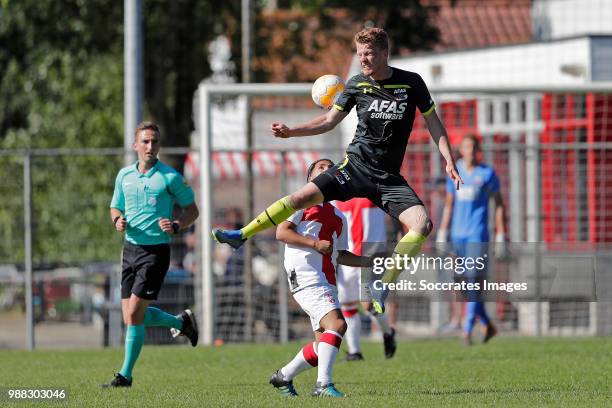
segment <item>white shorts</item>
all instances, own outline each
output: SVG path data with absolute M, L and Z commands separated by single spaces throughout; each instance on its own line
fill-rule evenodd
M 326 314 L 335 309 L 340 309 L 340 304 L 338 300 L 336 288 L 328 284 L 317 284 L 315 285 L 308 286 L 294 293 L 293 292 L 293 297 L 303 310 L 307 313 L 310 318 L 313 331 L 320 329 L 320 321 Z
M 361 267 L 353 267 L 342 265 L 338 265 L 337 276 L 336 275 L 337 283 L 338 297 L 341 304 L 347 303 L 358 302 L 360 301 L 361 272 Z

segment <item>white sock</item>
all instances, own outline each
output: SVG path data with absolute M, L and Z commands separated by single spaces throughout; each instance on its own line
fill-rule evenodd
M 361 318 L 356 308 L 355 310 L 349 309 L 344 312 L 344 316 L 347 323 L 347 330 L 344 337 L 348 348 L 348 352 L 352 354 L 361 352 L 360 345 L 361 322 Z
M 288 364 L 281 369 L 281 373 L 286 381 L 290 381 L 300 373 L 312 367 L 317 366 L 318 360 L 314 341 L 304 346 Z
M 323 334 L 321 335 L 318 347 L 318 357 L 319 362 L 318 367 L 318 373 L 317 382 L 324 385 L 332 382 L 332 368 L 342 340 L 342 336 L 337 332 L 330 330 L 325 330 Z
M 391 334 L 391 329 L 389 325 L 387 316 L 386 314 L 370 313 L 371 319 L 376 321 L 380 329 L 383 333 L 388 335 Z

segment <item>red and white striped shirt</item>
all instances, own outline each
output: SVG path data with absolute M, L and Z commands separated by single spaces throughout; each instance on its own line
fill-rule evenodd
M 385 218 L 385 213 L 367 198 L 354 198 L 344 202 L 336 201 L 333 203 L 345 216 L 350 226 L 348 233 L 349 251 L 357 255 L 363 255 L 362 243 L 382 243 L 386 242 Z M 374 248 L 367 248 L 371 251 Z
M 296 212 L 286 220 L 296 225 L 297 234 L 315 239 L 330 241 L 333 245 L 333 252 L 328 255 L 323 255 L 314 249 L 287 244 L 285 246 L 284 264 L 288 275 L 291 291 L 295 292 L 305 287 L 317 284 L 327 284 L 336 285 L 336 266 L 337 250 L 348 250 L 348 241 L 347 234 L 348 228 L 347 221 L 342 212 L 328 202 Z

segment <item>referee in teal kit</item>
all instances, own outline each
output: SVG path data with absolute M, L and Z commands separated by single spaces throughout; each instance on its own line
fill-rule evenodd
M 112 381 L 104 387 L 130 387 L 132 383 L 132 371 L 143 345 L 146 326 L 159 326 L 174 329 L 173 333 L 188 337 L 193 347 L 197 344 L 198 338 L 197 322 L 189 308 L 176 317 L 150 305 L 157 297 L 170 263 L 170 243 L 171 236 L 188 227 L 197 219 L 199 212 L 194 200 L 194 193 L 177 171 L 161 162 L 157 157 L 160 147 L 160 134 L 158 126 L 151 122 L 143 122 L 136 127 L 134 149 L 138 155 L 138 162 L 120 170 L 116 178 L 114 192 L 110 206 L 111 219 L 116 230 L 125 233 L 125 238 L 122 259 L 122 274 L 121 287 L 123 320 L 127 327 L 125 339 L 125 352 L 123 366 Z M 182 215 L 176 219 L 172 219 L 174 203 L 183 208 Z

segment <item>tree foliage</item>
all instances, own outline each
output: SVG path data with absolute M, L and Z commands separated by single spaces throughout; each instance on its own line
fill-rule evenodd
M 122 73 L 122 4 L 111 0 L 79 1 L 4 1 L 0 10 L 0 71 L 2 76 L 0 85 L 0 147 L 7 149 L 24 149 L 70 147 L 109 147 L 122 145 L 122 100 L 123 90 Z M 32 157 L 34 249 L 35 263 L 67 263 L 116 258 L 118 241 L 112 239 L 106 222 L 113 175 L 122 161 L 101 157 Z M 4 212 L 15 216 L 0 218 L 1 227 L 11 236 L 11 245 L 1 246 L 0 262 L 20 262 L 23 258 L 23 211 L 21 171 L 15 173 L 14 159 L 0 165 L 1 178 L 14 180 L 4 186 Z
M 0 149 L 103 147 L 123 147 L 123 2 L 115 0 L 0 0 Z M 351 46 L 352 35 L 368 21 L 386 28 L 398 48 L 427 49 L 437 38 L 437 33 L 428 23 L 428 10 L 413 1 L 380 0 L 374 5 L 366 1 L 279 0 L 279 10 L 264 12 L 265 1 L 256 2 L 254 79 L 260 81 L 290 81 L 311 80 L 325 61 L 331 69 L 348 62 L 341 51 Z M 145 117 L 160 123 L 165 146 L 187 146 L 193 126 L 192 99 L 199 82 L 210 74 L 207 45 L 218 34 L 225 33 L 232 41 L 232 57 L 240 78 L 240 1 L 143 0 Z M 73 263 L 117 258 L 120 239 L 108 221 L 108 206 L 116 173 L 121 166 L 121 157 L 33 157 L 34 253 L 36 263 Z M 20 262 L 23 258 L 23 191 L 21 157 L 3 157 L 0 167 L 0 196 L 0 262 Z
M 389 35 L 392 54 L 402 54 L 414 51 L 431 49 L 439 41 L 439 30 L 430 22 L 437 12 L 437 8 L 423 5 L 417 0 L 382 0 L 375 2 L 360 0 L 348 2 L 344 0 L 279 0 L 279 9 L 273 12 L 262 10 L 256 24 L 255 77 L 261 81 L 310 81 L 325 73 L 345 74 L 349 66 L 354 34 L 367 26 L 383 27 Z
M 0 149 L 22 149 L 72 147 L 123 147 L 123 2 L 112 0 L 5 0 L 0 3 Z M 112 260 L 117 258 L 120 239 L 108 221 L 108 207 L 116 173 L 122 165 L 121 157 L 33 157 L 34 255 L 36 263 L 70 263 L 99 260 Z M 160 122 L 165 146 L 186 146 L 192 127 L 192 98 L 198 82 L 209 74 L 207 44 L 223 26 L 217 22 L 215 10 L 223 9 L 221 1 L 179 0 L 175 1 L 143 0 L 145 117 Z M 9 158 L 0 165 L 0 177 L 14 181 L 1 186 L 4 199 L 0 204 L 0 227 L 10 242 L 0 245 L 0 262 L 20 262 L 23 258 L 23 199 L 20 158 Z

